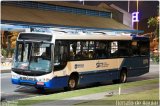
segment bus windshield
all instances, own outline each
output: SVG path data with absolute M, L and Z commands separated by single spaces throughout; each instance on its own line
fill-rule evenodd
M 15 58 L 15 61 L 13 65 L 13 68 L 21 69 L 24 70 L 37 71 L 50 72 L 51 70 L 51 44 L 47 43 L 37 42 L 17 42 L 17 46 Z

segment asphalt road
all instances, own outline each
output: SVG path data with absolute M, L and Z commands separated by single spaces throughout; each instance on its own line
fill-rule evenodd
M 5 73 L 1 74 L 1 95 L 2 99 L 3 99 L 7 101 L 9 101 L 19 99 L 31 97 L 36 96 L 42 95 L 46 95 L 60 92 L 65 92 L 64 90 L 60 89 L 61 90 L 48 91 L 44 93 L 41 92 L 37 90 L 33 87 L 27 86 L 23 86 L 15 85 L 11 84 L 11 74 L 9 73 Z M 150 68 L 150 72 L 141 76 L 137 77 L 128 78 L 128 82 L 144 80 L 149 79 L 155 78 L 159 78 L 159 65 L 151 65 Z M 85 89 L 83 88 L 98 86 L 96 85 L 90 85 L 88 86 L 83 86 L 79 88 L 81 89 Z M 109 85 L 113 83 L 110 82 L 106 82 L 104 83 L 100 85 Z

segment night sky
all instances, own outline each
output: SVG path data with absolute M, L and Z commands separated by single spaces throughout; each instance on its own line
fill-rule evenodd
M 159 1 L 141 1 L 139 0 L 139 13 L 140 11 L 139 16 L 140 20 L 142 20 L 142 19 L 151 17 L 158 16 L 158 11 Z M 128 9 L 128 1 L 85 1 L 85 3 L 84 1 L 85 5 L 97 5 L 101 3 L 102 2 L 104 2 L 109 5 L 112 4 L 114 4 L 119 7 L 127 11 Z M 135 10 L 136 12 L 136 1 L 130 1 L 130 13 L 134 12 Z M 82 2 L 74 2 L 77 3 L 81 3 L 82 5 Z

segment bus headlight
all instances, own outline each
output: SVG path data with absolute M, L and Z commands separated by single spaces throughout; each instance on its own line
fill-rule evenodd
M 19 79 L 20 78 L 19 75 L 12 75 L 12 79 Z

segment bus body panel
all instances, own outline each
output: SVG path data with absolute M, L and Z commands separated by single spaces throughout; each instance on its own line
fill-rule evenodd
M 97 71 L 98 72 L 111 70 L 115 70 L 119 69 L 120 65 L 119 63 L 122 63 L 123 59 L 124 58 L 119 58 L 121 59 L 105 59 L 93 60 L 77 61 L 71 61 L 67 62 L 67 63 L 66 67 L 62 70 L 55 71 L 52 73 L 54 73 L 56 77 L 68 76 L 72 73 L 75 72 L 82 73 L 86 73 L 84 72 L 88 73 Z
M 98 71 L 94 72 L 96 71 L 88 73 L 87 72 L 85 73 L 80 73 L 79 85 L 80 84 L 84 84 L 98 82 L 104 82 L 108 80 L 112 80 L 120 78 L 119 77 L 120 70 L 119 72 L 116 68 L 116 70 L 111 69 L 113 70 L 107 70 L 109 71 L 104 70 Z
M 49 75 L 45 75 L 45 78 L 50 78 L 50 80 L 46 82 L 44 82 L 44 86 L 42 87 L 49 89 L 59 88 L 66 87 L 68 84 L 69 75 L 73 72 L 78 72 L 79 74 L 79 85 L 84 84 L 96 82 L 103 82 L 103 81 L 119 79 L 120 71 L 124 66 L 127 70 L 128 77 L 138 76 L 146 73 L 149 72 L 149 67 L 147 67 L 149 63 L 148 64 L 149 60 L 148 57 L 135 57 L 133 58 L 127 58 L 109 59 L 105 59 L 80 61 L 73 61 L 69 62 L 63 70 L 56 71 L 50 74 Z M 36 85 L 37 81 L 33 81 L 17 79 L 12 79 L 12 83 L 14 84 L 27 85 L 39 86 L 41 85 Z M 39 77 L 34 76 L 34 78 L 38 79 Z M 21 77 L 23 76 L 21 75 L 20 75 Z M 135 61 L 136 59 L 136 63 Z M 54 76 L 52 75 L 56 75 Z M 94 70 L 95 69 L 97 70 Z
M 146 56 L 142 57 L 137 57 L 125 58 L 121 65 L 120 69 L 124 68 L 123 67 L 127 68 L 127 71 L 128 77 L 132 77 L 141 75 L 146 73 L 149 72 L 149 57 L 144 57 Z
M 64 76 L 62 77 L 55 77 L 53 78 L 49 81 L 45 83 L 45 88 L 49 89 L 62 88 L 67 86 L 68 85 L 68 81 L 69 77 L 68 76 Z

